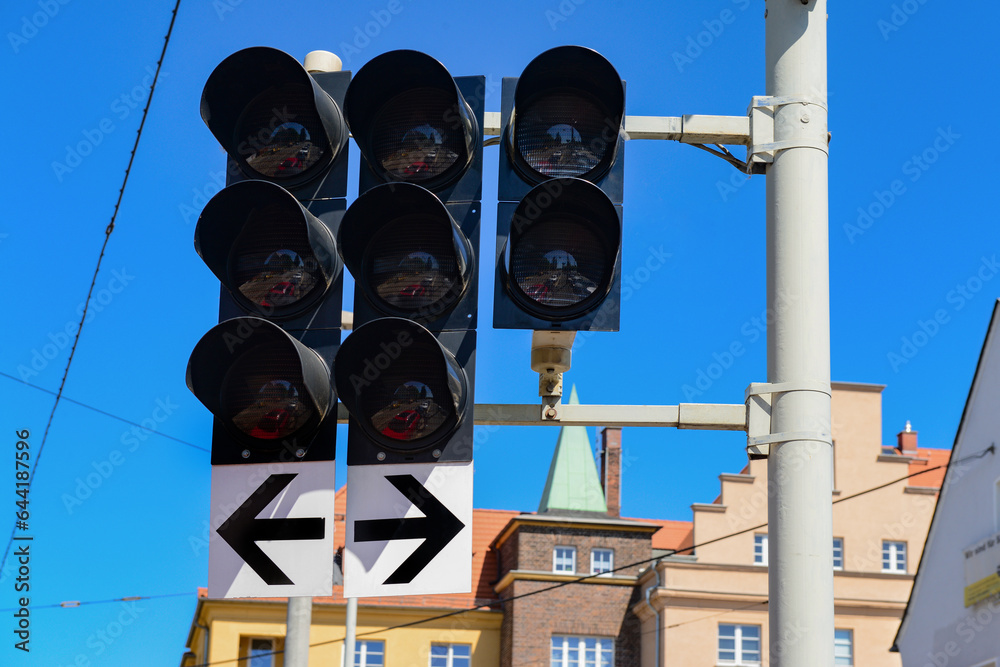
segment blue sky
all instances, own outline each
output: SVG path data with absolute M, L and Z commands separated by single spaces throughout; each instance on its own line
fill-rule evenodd
M 32 653 L 13 650 L 11 615 L 3 613 L 1 663 L 54 665 L 178 665 L 199 587 L 207 580 L 211 416 L 184 386 L 184 369 L 195 342 L 217 321 L 218 283 L 192 249 L 196 214 L 219 186 L 225 157 L 198 114 L 202 86 L 214 67 L 233 51 L 256 45 L 276 46 L 300 59 L 314 48 L 338 52 L 352 71 L 382 52 L 405 47 L 430 53 L 457 75 L 481 74 L 494 84 L 485 109 L 499 111 L 501 77 L 516 76 L 534 55 L 559 44 L 581 44 L 602 52 L 626 79 L 628 115 L 744 114 L 751 96 L 764 94 L 764 3 L 759 0 L 705 0 L 698 2 L 517 1 L 502 5 L 394 0 L 350 3 L 219 0 L 182 3 L 124 198 L 95 285 L 93 301 L 30 493 Z M 950 448 L 999 287 L 1000 227 L 987 199 L 996 189 L 996 172 L 984 158 L 990 145 L 975 134 L 999 102 L 989 82 L 998 60 L 994 30 L 1000 11 L 988 2 L 962 13 L 940 0 L 878 0 L 851 6 L 831 2 L 829 29 L 831 325 L 833 380 L 883 384 L 883 440 L 889 444 L 910 419 L 923 445 Z M 9 101 L 3 105 L 6 211 L 0 230 L 10 307 L 0 334 L 0 370 L 46 391 L 0 376 L 2 450 L 12 459 L 18 430 L 27 429 L 35 458 L 60 382 L 170 19 L 173 2 L 11 0 L 0 9 L 0 61 Z M 621 332 L 580 337 L 567 381 L 577 386 L 583 404 L 740 403 L 748 383 L 765 380 L 764 176 L 748 179 L 718 158 L 673 142 L 633 141 L 626 146 L 623 271 L 635 284 L 623 306 Z M 715 498 L 719 472 L 738 472 L 746 462 L 741 434 L 634 428 L 624 431 L 623 513 L 632 516 L 690 520 L 689 504 Z M 485 149 L 483 228 L 477 403 L 536 403 L 537 379 L 528 366 L 530 333 L 490 328 L 497 147 Z M 475 506 L 531 511 L 538 505 L 557 432 L 549 428 L 488 428 L 476 455 Z M 1 534 L 5 539 L 16 520 L 14 463 L 0 476 Z M 0 578 L 0 610 L 17 606 L 14 580 Z M 91 408 L 155 428 L 153 436 Z M 162 596 L 136 603 L 104 602 L 128 596 Z M 356 193 L 357 152 L 352 146 L 351 191 Z M 72 599 L 93 605 L 45 608 Z

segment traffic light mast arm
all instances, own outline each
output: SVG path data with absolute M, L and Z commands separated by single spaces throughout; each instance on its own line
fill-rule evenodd
M 690 144 L 750 145 L 750 116 L 728 116 L 686 115 L 679 117 L 642 116 L 625 116 L 625 129 L 628 140 L 672 140 Z M 485 112 L 484 135 L 488 137 L 500 136 L 502 132 L 500 112 Z
M 672 427 L 688 429 L 743 431 L 747 429 L 747 406 L 739 404 L 683 404 L 677 405 L 579 405 L 561 404 L 557 419 L 544 419 L 538 404 L 476 404 L 474 412 L 476 425 L 520 425 L 531 426 L 548 424 L 562 426 L 627 426 Z M 341 403 L 338 413 L 338 423 L 348 423 L 348 412 Z

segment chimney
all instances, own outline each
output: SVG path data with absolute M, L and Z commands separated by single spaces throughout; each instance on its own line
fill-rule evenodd
M 907 419 L 904 430 L 897 434 L 898 448 L 900 454 L 910 456 L 917 456 L 917 440 L 918 432 L 911 429 L 911 422 Z
M 601 465 L 601 481 L 605 496 L 608 515 L 616 518 L 620 517 L 621 494 L 620 490 L 621 480 L 621 427 L 605 427 L 602 432 L 600 457 Z

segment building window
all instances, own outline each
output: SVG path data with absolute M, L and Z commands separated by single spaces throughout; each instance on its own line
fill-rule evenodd
M 833 538 L 833 570 L 843 570 L 844 567 L 843 562 L 843 538 Z
M 383 667 L 384 663 L 385 647 L 383 640 L 356 640 L 353 667 Z
M 434 643 L 431 646 L 430 657 L 430 667 L 470 667 L 471 655 L 471 645 L 463 644 L 440 644 Z
M 274 667 L 275 663 L 275 648 L 273 639 L 250 638 L 246 663 L 248 667 Z
M 553 636 L 551 644 L 551 667 L 613 667 L 614 663 L 613 646 L 613 639 L 607 638 L 568 636 Z
M 575 547 L 557 546 L 553 552 L 553 572 L 569 573 L 571 574 L 575 572 L 575 567 L 576 551 Z
M 728 665 L 761 665 L 761 634 L 760 626 L 750 625 L 719 624 L 718 645 L 718 663 Z
M 613 558 L 613 550 L 609 549 L 593 549 L 591 552 L 591 574 L 598 574 L 608 572 L 614 569 Z
M 907 569 L 906 562 L 906 543 L 897 541 L 883 541 L 882 546 L 882 572 L 902 573 L 906 573 Z
M 768 565 L 768 535 L 765 533 L 759 533 L 754 535 L 754 564 L 759 565 Z
M 853 631 L 849 629 L 835 629 L 834 654 L 835 662 L 835 666 L 849 666 L 853 665 Z

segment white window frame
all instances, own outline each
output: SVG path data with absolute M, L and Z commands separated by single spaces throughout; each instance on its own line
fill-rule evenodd
M 752 667 L 759 667 L 762 663 L 763 635 L 761 625 L 728 623 L 719 623 L 717 630 L 717 665 L 736 665 Z M 757 651 L 744 651 L 744 629 L 755 628 L 758 637 L 747 637 L 746 641 L 757 641 Z M 733 639 L 734 643 L 733 653 L 734 659 L 724 659 L 721 655 L 723 650 L 719 644 L 724 639 Z M 724 627 L 731 627 L 735 630 L 733 635 L 721 635 Z M 757 654 L 757 660 L 744 659 L 744 652 Z
M 430 667 L 466 667 L 471 665 L 471 661 L 472 651 L 471 644 L 431 642 L 431 652 L 429 656 L 429 663 Z M 436 656 L 432 654 L 435 647 L 441 648 L 445 648 L 447 652 L 445 656 Z M 460 647 L 468 649 L 468 654 L 456 656 L 455 651 L 456 647 Z M 446 659 L 444 665 L 440 665 L 440 660 L 436 664 L 434 659 L 443 657 Z M 460 662 L 455 662 L 457 658 Z
M 907 571 L 907 543 L 904 541 L 890 540 L 882 540 L 882 573 L 905 574 Z M 899 567 L 900 555 L 902 560 L 902 568 Z M 888 567 L 886 567 L 886 561 L 888 555 Z
M 854 649 L 853 633 L 853 629 L 845 629 L 835 628 L 834 647 L 834 664 L 846 667 L 853 666 Z M 846 658 L 849 662 L 837 662 L 837 659 L 845 657 L 837 654 L 838 647 L 842 648 L 846 646 L 847 652 Z M 843 635 L 842 633 L 846 633 L 846 642 L 841 638 Z M 842 636 L 838 637 L 839 632 Z
M 589 667 L 614 667 L 615 661 L 615 647 L 613 638 L 592 636 L 552 635 L 550 645 L 550 667 L 567 667 L 571 664 Z M 588 640 L 593 640 L 596 644 L 592 654 L 588 655 L 586 644 Z
M 844 538 L 840 537 L 833 537 L 833 557 L 834 561 L 833 566 L 834 570 L 842 571 L 844 568 Z M 839 541 L 839 559 L 840 563 L 838 566 L 837 561 L 838 543 Z
M 556 545 L 553 550 L 553 560 L 552 571 L 556 573 L 572 574 L 576 574 L 576 547 L 565 545 Z M 568 561 L 571 569 L 560 569 L 560 565 L 564 565 Z M 568 556 L 560 553 L 561 550 L 569 552 Z
M 614 553 L 613 549 L 607 548 L 595 548 L 591 550 L 590 573 L 599 575 L 607 573 L 614 569 Z M 595 557 L 599 554 L 607 554 L 607 569 L 596 570 L 598 564 Z
M 361 667 L 369 667 L 368 660 L 369 646 L 374 648 L 377 644 L 382 660 L 381 665 L 385 666 L 385 640 L 378 639 L 364 640 L 356 640 L 355 651 L 355 655 L 351 657 L 349 664 L 350 667 L 357 665 Z
M 768 533 L 754 533 L 754 565 L 767 566 L 768 564 Z

